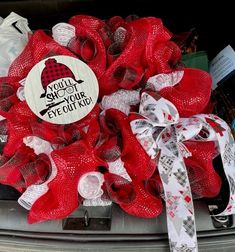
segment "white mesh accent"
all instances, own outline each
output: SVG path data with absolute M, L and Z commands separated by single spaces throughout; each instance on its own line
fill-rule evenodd
M 33 185 L 29 186 L 26 190 L 21 196 L 18 200 L 18 203 L 23 207 L 28 210 L 30 210 L 32 206 L 38 198 L 39 198 L 43 195 L 48 191 L 48 187 L 46 184 L 42 184 L 40 185 Z
M 19 87 L 17 90 L 16 94 L 20 101 L 24 101 L 25 100 L 24 87 Z
M 38 137 L 34 136 L 29 136 L 24 138 L 23 137 L 23 141 L 25 145 L 33 149 L 36 155 L 38 155 L 42 153 L 48 154 L 49 156 L 52 151 L 53 150 L 50 143 L 49 142 L 42 139 Z
M 127 34 L 127 30 L 126 29 L 122 27 L 118 27 L 118 30 L 117 28 L 114 34 L 114 41 L 117 43 L 121 43 L 119 44 L 123 43 Z
M 79 179 L 78 186 L 78 191 L 81 196 L 85 199 L 95 199 L 100 197 L 103 195 L 103 191 L 101 188 L 103 184 L 104 180 L 104 175 L 99 172 L 89 172 L 85 174 Z
M 183 77 L 184 73 L 184 71 L 177 71 L 167 74 L 160 74 L 150 77 L 147 82 L 146 87 L 156 91 L 160 91 L 162 89 L 166 87 L 173 86 L 174 86 L 180 82 Z
M 26 78 L 25 78 L 21 80 L 20 79 L 19 84 L 22 86 L 24 86 L 26 81 Z
M 83 201 L 83 205 L 86 206 L 108 206 L 112 204 L 112 201 L 108 200 L 105 200 L 101 199 L 101 197 L 94 199 L 86 199 Z
M 74 37 L 75 37 L 75 27 L 67 23 L 57 23 L 52 29 L 52 35 L 54 40 L 58 43 L 63 46 L 67 46 L 70 40 Z
M 120 158 L 112 162 L 108 162 L 109 170 L 109 172 L 120 176 L 124 178 L 129 181 L 132 181 L 126 170 L 124 166 L 124 162 Z
M 122 89 L 110 95 L 106 96 L 104 96 L 101 102 L 101 105 L 104 111 L 105 110 L 112 108 L 117 109 L 128 115 L 130 111 L 130 106 L 138 104 L 140 100 L 139 94 L 139 90 L 134 90 L 128 91 L 130 90 L 124 90 Z
M 7 119 L 6 118 L 0 115 L 0 121 Z

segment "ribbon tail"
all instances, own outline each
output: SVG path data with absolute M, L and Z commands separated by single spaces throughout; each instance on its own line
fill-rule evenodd
M 190 187 L 187 171 L 180 153 L 177 149 L 176 152 L 178 152 L 178 157 L 173 154 L 169 156 L 169 151 L 164 151 L 163 147 L 159 160 L 158 167 L 164 190 L 166 206 L 167 223 L 170 248 L 172 252 L 179 251 L 189 251 L 196 252 L 198 251 L 194 210 L 193 204 L 193 200 Z

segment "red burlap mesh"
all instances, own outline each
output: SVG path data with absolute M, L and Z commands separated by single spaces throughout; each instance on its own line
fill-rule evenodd
M 32 130 L 32 134 L 45 140 L 53 144 L 57 145 L 61 145 L 61 146 L 70 144 L 74 142 L 79 139 L 81 135 L 85 134 L 87 141 L 94 146 L 98 138 L 99 133 L 99 129 L 98 118 L 100 109 L 97 104 L 90 113 L 85 117 L 81 120 L 72 124 L 62 125 L 58 125 L 50 123 L 43 121 L 36 120 L 30 121 L 30 125 Z M 86 133 L 82 133 L 83 129 Z
M 15 95 L 15 91 L 16 91 L 13 86 L 10 85 L 5 79 L 6 78 L 0 78 L 0 100 L 4 99 L 5 98 L 13 95 L 14 93 Z
M 147 65 L 148 64 L 149 65 L 148 70 L 145 74 L 147 79 L 157 73 L 168 73 L 172 71 L 176 66 L 176 64 L 180 61 L 181 57 L 181 53 L 180 49 L 174 42 L 170 41 L 164 41 L 156 44 L 152 49 L 152 53 L 146 54 Z
M 120 207 L 126 212 L 131 215 L 132 215 L 145 218 L 153 218 L 161 214 L 163 207 L 161 199 L 153 196 L 148 192 L 145 189 L 142 184 L 134 184 L 134 186 L 136 194 L 136 198 L 131 203 L 127 204 L 126 203 L 120 204 Z
M 95 106 L 89 114 L 81 120 L 73 124 L 74 127 L 79 131 L 83 138 L 84 137 L 85 137 L 87 142 L 92 146 L 94 147 L 97 143 L 100 133 L 99 119 L 100 109 L 98 104 L 95 105 Z
M 70 18 L 69 22 L 76 27 L 81 26 L 87 27 L 90 30 L 98 32 L 99 36 L 101 37 L 105 47 L 107 48 L 110 45 L 111 41 L 111 36 L 112 36 L 111 32 L 105 22 L 99 19 L 92 16 L 81 15 L 77 15 Z M 89 54 L 82 55 L 84 54 L 83 50 L 87 52 L 94 52 L 91 54 L 95 56 L 96 52 L 96 47 L 91 46 L 87 45 L 87 41 L 89 45 L 89 41 L 90 42 L 94 45 L 92 41 L 92 40 L 89 39 L 89 35 L 88 37 L 84 36 L 85 37 L 80 37 L 81 42 L 86 42 L 81 44 L 81 56 L 84 56 Z M 77 34 L 79 35 L 79 31 Z M 86 39 L 81 39 L 84 38 Z
M 127 20 L 123 19 L 121 16 L 114 16 L 110 18 L 107 22 L 108 25 L 113 33 L 120 27 L 122 27 L 126 28 L 126 27 L 128 24 Z
M 7 121 L 5 120 L 1 120 L 0 123 L 0 135 L 7 135 L 8 128 L 7 127 Z
M 57 219 L 64 218 L 77 208 L 79 204 L 78 201 L 78 194 L 77 189 L 79 178 L 84 174 L 92 171 L 96 171 L 98 167 L 106 164 L 98 158 L 96 156 L 94 152 L 94 148 L 90 146 L 84 141 L 78 141 L 60 150 L 55 150 L 51 154 L 57 168 L 57 175 L 52 181 L 48 183 L 49 190 L 34 203 L 29 213 L 28 220 L 29 223 L 33 223 L 53 219 Z
M 50 171 L 51 171 L 49 158 L 44 154 L 40 154 L 37 158 L 36 156 L 36 160 L 29 162 L 20 168 L 20 172 L 23 177 L 25 185 L 25 187 L 29 187 L 31 185 L 36 184 L 40 184 L 44 182 L 50 173 Z
M 124 203 L 129 204 L 135 200 L 136 196 L 135 189 L 133 183 L 118 175 L 110 173 L 106 173 L 105 175 L 104 173 L 105 185 L 105 189 L 106 189 L 111 200 L 119 205 Z
M 156 197 L 160 195 L 164 194 L 164 190 L 162 182 L 159 174 L 157 173 L 153 175 L 149 180 L 145 181 L 145 187 L 148 192 L 152 195 Z
M 98 18 L 92 16 L 84 15 L 77 15 L 70 18 L 69 23 L 75 26 L 78 25 L 85 26 L 92 30 L 97 31 L 99 31 L 104 25 L 105 27 L 105 22 L 101 20 Z
M 95 106 L 89 114 L 82 119 L 72 124 L 78 129 L 81 130 L 88 125 L 92 124 L 94 121 L 98 121 L 99 120 L 100 108 L 98 104 L 95 105 Z
M 164 88 L 160 91 L 160 95 L 170 101 L 175 105 L 178 110 L 181 117 L 187 117 L 195 115 L 200 113 L 204 110 L 208 103 L 210 98 L 211 89 L 212 81 L 210 75 L 206 72 L 199 69 L 195 69 L 185 68 L 184 71 L 184 75 L 180 83 L 173 87 L 168 87 Z
M 70 50 L 87 62 L 96 74 L 97 78 L 99 79 L 100 91 L 100 97 L 106 94 L 110 94 L 118 90 L 119 88 L 130 89 L 141 83 L 142 78 L 146 80 L 150 75 L 156 73 L 158 62 L 158 55 L 154 60 L 155 51 L 159 49 L 154 47 L 156 44 L 166 42 L 170 39 L 171 35 L 163 25 L 161 20 L 153 17 L 147 18 L 143 18 L 135 20 L 131 19 L 128 21 L 118 17 L 111 18 L 107 23 L 107 25 L 103 22 L 93 17 L 75 16 L 70 19 L 70 23 L 76 27 L 76 38 L 72 39 L 68 46 Z M 164 61 L 166 66 L 172 59 L 173 63 L 179 59 L 178 54 L 172 52 L 172 46 L 166 54 L 165 52 L 166 57 Z M 115 38 L 115 31 L 120 27 L 125 28 L 127 34 L 124 40 L 120 42 L 114 40 Z M 108 58 L 106 60 L 106 48 Z M 174 42 L 168 42 L 172 44 Z M 176 44 L 174 50 L 175 52 Z
M 98 120 L 93 120 L 95 121 L 90 122 L 88 126 L 87 127 L 86 140 L 89 144 L 90 145 L 94 147 L 97 143 L 98 139 L 100 135 L 100 126 Z
M 215 146 L 214 142 L 198 142 L 188 141 L 184 143 L 185 145 L 192 154 L 192 156 L 184 159 L 186 165 L 188 170 L 188 174 L 192 191 L 196 194 L 203 197 L 214 197 L 218 195 L 220 191 L 221 187 L 221 179 L 214 169 L 212 161 L 214 156 Z
M 65 55 L 74 57 L 74 56 L 70 51 L 56 43 L 52 38 L 45 34 L 42 30 L 39 30 L 34 32 L 22 53 L 17 57 L 11 65 L 8 73 L 9 77 L 14 77 L 19 79 L 17 80 L 21 80 L 26 77 L 28 73 L 35 64 L 44 59 L 50 56 L 59 55 Z
M 105 160 L 108 162 L 112 162 L 118 159 L 121 155 L 121 149 L 119 145 L 118 147 L 118 137 L 116 136 L 112 136 L 114 137 L 111 137 L 102 143 L 97 150 L 97 153 L 101 159 Z
M 30 125 L 31 121 L 36 120 L 36 117 L 25 102 L 19 102 L 19 103 L 12 107 L 7 115 L 6 114 L 8 133 L 8 140 L 5 146 L 4 147 L 3 153 L 7 156 L 12 156 L 21 145 L 22 145 L 24 137 L 32 135 L 32 130 Z
M 0 115 L 4 117 L 8 112 L 11 108 L 12 106 L 19 102 L 19 100 L 16 95 L 17 89 L 19 87 L 19 83 L 15 83 L 14 78 L 0 78 Z
M 89 65 L 96 75 L 98 79 L 102 76 L 105 70 L 106 66 L 106 51 L 105 47 L 104 42 L 99 31 L 101 30 L 105 23 L 98 19 L 93 17 L 87 16 L 75 16 L 70 19 L 70 24 L 74 25 L 76 29 L 76 38 L 72 39 L 69 44 L 69 48 L 72 52 L 83 60 Z
M 129 23 L 127 30 L 129 37 L 128 42 L 118 58 L 110 65 L 100 80 L 100 95 L 109 94 L 116 91 L 121 87 L 126 89 L 130 89 L 139 84 L 143 76 L 145 71 L 143 61 L 142 63 L 142 58 L 144 54 L 147 40 L 151 35 L 151 31 L 157 33 L 154 34 L 155 38 L 161 40 L 165 39 L 169 39 L 169 35 L 164 29 L 161 23 L 160 19 L 142 18 Z
M 17 89 L 22 85 L 19 82 L 19 78 L 18 78 L 15 76 L 8 76 L 4 77 L 0 77 L 0 86 L 4 86 L 0 88 L 3 88 L 4 92 L 1 93 L 1 98 L 7 97 L 16 93 Z
M 17 149 L 16 153 L 10 158 L 4 157 L 4 155 L 1 159 L 1 161 L 5 161 L 5 163 L 2 162 L 0 168 L 0 183 L 12 186 L 18 190 L 18 191 L 22 192 L 26 189 L 26 185 L 22 176 L 20 169 L 34 158 L 35 158 L 35 153 L 34 155 L 33 150 L 23 145 L 21 147 Z
M 106 121 L 107 125 L 113 125 L 112 127 L 116 128 L 121 136 L 121 141 L 120 145 L 121 149 L 121 158 L 127 171 L 130 176 L 136 180 L 145 180 L 151 177 L 154 172 L 156 168 L 156 162 L 149 157 L 136 138 L 133 134 L 129 122 L 128 117 L 123 113 L 115 109 L 110 109 L 106 111 Z
M 114 174 L 107 173 L 105 176 L 105 182 L 108 194 L 113 201 L 119 204 L 120 207 L 127 213 L 134 216 L 146 218 L 153 218 L 157 216 L 162 212 L 163 206 L 160 197 L 155 197 L 146 190 L 142 182 L 137 182 L 135 181 L 129 182 L 123 178 Z
M 45 121 L 39 121 L 33 120 L 35 121 L 31 121 L 30 124 L 32 131 L 32 135 L 35 136 L 39 137 L 54 144 L 64 144 L 66 140 L 64 139 L 62 135 L 64 131 L 64 126 L 62 125 L 57 125 L 49 123 Z
M 149 218 L 157 216 L 162 210 L 162 203 L 158 196 L 158 190 L 154 190 L 158 180 L 152 177 L 156 168 L 155 160 L 151 160 L 132 133 L 127 116 L 121 112 L 113 109 L 108 110 L 104 119 L 105 126 L 100 133 L 98 118 L 100 111 L 98 106 L 85 118 L 73 125 L 59 126 L 39 121 L 26 104 L 18 100 L 15 93 L 19 85 L 18 81 L 22 80 L 36 63 L 49 56 L 58 55 L 78 56 L 92 68 L 99 80 L 100 90 L 100 97 L 106 94 L 110 94 L 121 88 L 128 89 L 136 88 L 144 84 L 150 76 L 160 73 L 165 73 L 173 71 L 181 57 L 179 48 L 170 40 L 171 34 L 163 25 L 160 19 L 154 18 L 130 18 L 126 20 L 115 16 L 106 23 L 96 18 L 87 16 L 75 16 L 70 19 L 70 23 L 76 27 L 76 37 L 69 42 L 69 50 L 59 45 L 41 30 L 34 32 L 26 47 L 19 57 L 14 61 L 9 70 L 9 82 L 0 81 L 0 114 L 6 117 L 8 137 L 8 141 L 4 148 L 4 153 L 0 159 L 0 183 L 11 185 L 21 192 L 29 185 L 43 182 L 48 175 L 50 168 L 47 158 L 36 157 L 32 150 L 22 144 L 23 138 L 32 134 L 61 146 L 51 154 L 58 170 L 57 175 L 48 185 L 49 191 L 36 201 L 29 214 L 29 223 L 54 219 L 64 218 L 79 206 L 78 200 L 77 185 L 80 177 L 88 172 L 97 170 L 97 166 L 106 166 L 105 162 L 100 160 L 97 155 L 108 161 L 113 161 L 120 156 L 128 173 L 133 178 L 131 183 L 116 175 L 105 173 L 107 190 L 112 199 L 119 204 L 122 209 L 132 215 Z M 160 94 L 175 104 L 181 116 L 190 116 L 201 112 L 205 108 L 210 96 L 211 80 L 208 74 L 200 70 L 192 69 L 185 69 L 185 74 L 181 82 L 174 87 L 161 90 Z M 203 197 L 213 197 L 218 194 L 221 184 L 220 178 L 214 170 L 212 164 L 212 160 L 214 152 L 214 143 L 186 142 L 186 146 L 193 155 L 185 160 L 188 169 L 193 192 Z M 120 38 L 115 41 L 116 32 L 121 26 L 125 32 L 119 34 Z M 6 134 L 6 129 L 3 124 L 2 129 Z M 163 189 L 159 184 L 159 193 Z M 148 180 L 147 186 L 142 185 Z M 81 138 L 87 139 L 77 141 Z M 13 94 L 10 85 L 14 90 Z
M 9 158 L 4 155 L 0 155 L 0 166 L 4 165 L 9 159 Z
M 12 95 L 6 98 L 0 100 L 0 115 L 4 117 L 6 117 L 7 112 L 9 112 L 9 111 L 13 105 L 19 102 L 19 100 L 15 94 L 13 95 Z

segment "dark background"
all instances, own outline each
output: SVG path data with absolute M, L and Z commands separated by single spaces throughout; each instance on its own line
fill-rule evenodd
M 68 21 L 69 17 L 76 14 L 86 14 L 95 16 L 103 19 L 107 19 L 114 15 L 120 15 L 124 17 L 133 14 L 140 16 L 153 16 L 161 18 L 166 27 L 175 33 L 189 30 L 192 28 L 196 28 L 199 34 L 199 49 L 203 49 L 208 50 L 209 58 L 214 57 L 222 48 L 230 44 L 235 48 L 234 13 L 234 9 L 232 1 L 212 1 L 190 0 L 186 1 L 174 0 L 175 1 L 157 0 L 138 0 L 134 1 L 130 0 L 112 0 L 108 1 L 100 0 L 23 0 L 13 1 L 0 1 L 0 16 L 6 17 L 12 10 L 28 19 L 31 29 L 37 29 L 39 28 L 48 29 L 58 22 L 64 22 Z

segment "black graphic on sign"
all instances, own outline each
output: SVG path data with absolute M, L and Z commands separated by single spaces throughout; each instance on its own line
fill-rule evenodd
M 42 72 L 41 77 L 41 81 L 44 91 L 39 98 L 46 99 L 46 108 L 40 111 L 40 113 L 43 117 L 46 113 L 50 119 L 78 109 L 90 105 L 92 102 L 92 98 L 87 96 L 84 91 L 80 91 L 79 84 L 83 83 L 83 80 L 76 80 L 74 75 L 70 68 L 64 64 L 56 62 L 56 59 L 50 58 L 45 63 L 45 67 Z M 57 105 L 63 104 L 61 103 L 66 103 L 62 107 Z

